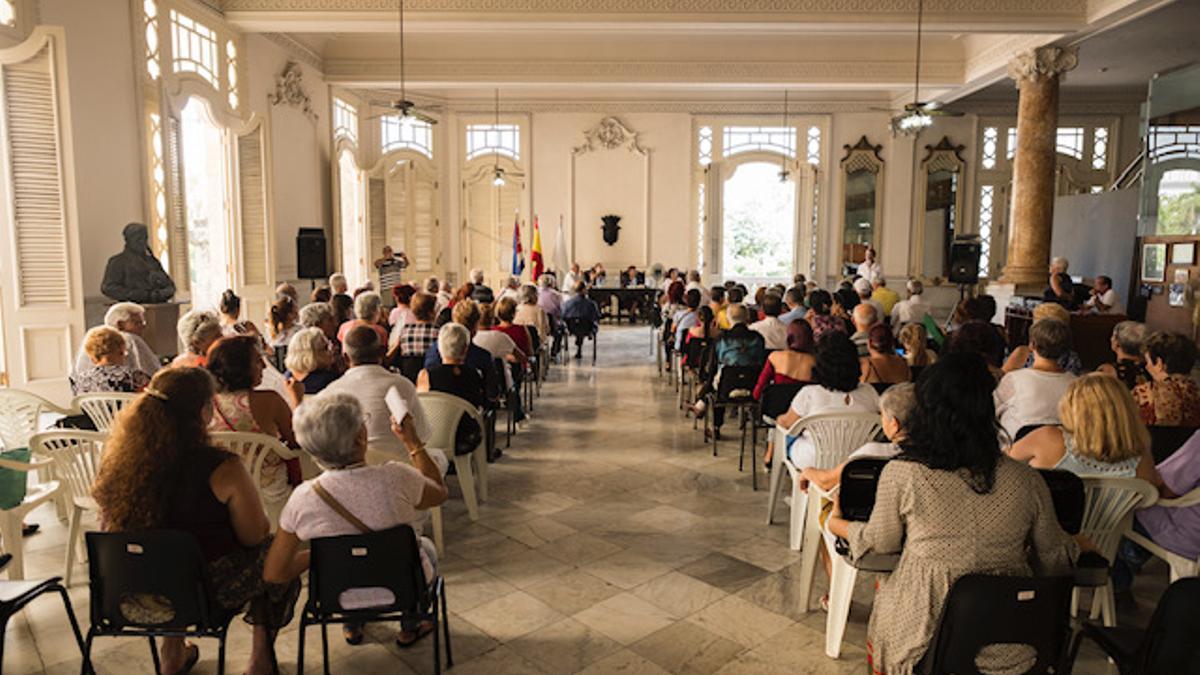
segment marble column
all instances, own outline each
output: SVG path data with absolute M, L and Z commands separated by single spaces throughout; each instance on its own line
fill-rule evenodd
M 1055 192 L 1056 146 L 1060 79 L 1062 74 L 1074 68 L 1077 62 L 1076 49 L 1049 46 L 1038 48 L 1020 54 L 1011 61 L 1008 69 L 1019 90 L 1017 125 L 1017 146 L 1013 163 L 1012 203 L 1006 265 L 1000 283 L 1016 286 L 1019 292 L 1028 289 L 1042 289 L 1047 283 Z

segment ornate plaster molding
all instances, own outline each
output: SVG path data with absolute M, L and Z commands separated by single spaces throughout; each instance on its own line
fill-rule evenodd
M 304 63 L 324 73 L 325 69 L 325 64 L 321 55 L 286 33 L 261 33 L 263 37 L 282 49 L 294 59 Z
M 867 2 L 860 0 L 407 0 L 406 9 L 417 12 L 536 12 L 559 13 L 584 12 L 638 14 L 692 12 L 725 13 L 769 12 L 793 14 L 815 13 L 844 14 L 901 14 L 907 16 L 917 10 L 917 0 L 874 0 Z M 1007 0 L 1002 11 L 998 13 L 995 0 L 938 0 L 930 3 L 927 9 L 930 13 L 991 15 L 1004 14 L 1044 14 L 1048 15 L 1079 14 L 1087 10 L 1087 0 Z M 313 10 L 330 11 L 395 10 L 397 0 L 221 0 L 223 11 L 278 11 Z
M 627 127 L 615 117 L 609 116 L 604 118 L 593 128 L 585 132 L 585 144 L 573 148 L 572 153 L 578 155 L 599 150 L 611 150 L 623 148 L 628 151 L 643 155 L 647 154 L 647 150 L 641 146 L 638 138 L 639 134 Z
M 1047 46 L 1037 48 L 1017 54 L 1008 64 L 1008 75 L 1019 83 L 1025 81 L 1036 82 L 1058 77 L 1075 68 L 1078 63 L 1078 47 L 1068 47 Z
M 303 71 L 297 62 L 289 60 L 285 65 L 283 71 L 277 77 L 275 91 L 268 95 L 268 101 L 273 105 L 281 105 L 285 104 L 291 107 L 298 108 L 311 120 L 315 122 L 318 116 L 311 103 L 311 98 L 303 86 Z
M 946 135 L 935 145 L 925 145 L 926 154 L 921 163 L 927 173 L 933 173 L 939 171 L 946 171 L 956 173 L 961 172 L 966 165 L 960 153 L 965 149 L 964 145 L 954 145 Z
M 861 171 L 867 171 L 878 174 L 883 166 L 883 160 L 880 154 L 884 146 L 872 144 L 864 134 L 857 143 L 852 146 L 848 144 L 843 146 L 846 155 L 840 162 L 844 173 L 849 174 Z

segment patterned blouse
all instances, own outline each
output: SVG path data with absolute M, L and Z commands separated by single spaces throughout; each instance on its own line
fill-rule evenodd
M 99 365 L 71 375 L 70 382 L 73 394 L 112 392 L 134 393 L 139 392 L 149 383 L 150 378 L 146 373 L 133 369 L 126 365 Z
M 1200 427 L 1200 388 L 1190 377 L 1180 374 L 1171 374 L 1161 381 L 1150 381 L 1137 386 L 1132 391 L 1133 396 L 1139 407 L 1143 422 L 1148 425 L 1169 426 Z
M 415 322 L 402 324 L 399 333 L 400 356 L 424 356 L 432 343 L 437 342 L 438 330 L 433 323 L 425 323 Z

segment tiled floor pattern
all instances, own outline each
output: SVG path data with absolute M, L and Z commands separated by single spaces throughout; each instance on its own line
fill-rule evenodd
M 801 611 L 797 603 L 798 556 L 788 550 L 785 525 L 765 526 L 765 491 L 752 492 L 749 474 L 737 470 L 737 440 L 723 441 L 717 458 L 675 407 L 671 386 L 656 375 L 647 328 L 605 328 L 601 335 L 599 364 L 555 366 L 528 423 L 501 461 L 491 466 L 491 500 L 482 506 L 479 522 L 471 523 L 454 486 L 446 514 L 447 551 L 440 565 L 446 580 L 457 674 L 621 674 L 704 673 L 736 674 L 865 673 L 865 633 L 872 591 L 869 577 L 861 575 L 840 661 L 823 654 L 825 613 Z M 8 625 L 4 668 L 11 673 L 78 673 L 80 659 L 60 604 L 47 596 Z M 406 651 L 393 646 L 394 626 L 375 625 L 363 646 L 347 647 L 336 629 L 330 640 L 333 673 L 431 673 L 430 640 Z M 27 540 L 29 577 L 61 574 L 66 529 L 46 507 L 34 515 L 45 531 Z M 94 661 L 100 673 L 140 673 L 153 671 L 145 641 L 97 640 Z M 228 671 L 241 673 L 248 650 L 249 630 L 238 620 L 231 631 Z M 277 649 L 283 672 L 294 672 L 297 649 L 296 622 L 279 635 Z M 85 626 L 88 605 L 84 565 L 79 565 L 71 596 Z M 1091 651 L 1085 651 L 1076 673 L 1116 673 Z M 310 630 L 306 658 L 309 672 L 320 672 L 320 638 Z M 195 673 L 216 673 L 216 645 L 208 643 Z M 1160 590 L 1166 573 L 1159 565 L 1142 584 Z M 1143 624 L 1152 608 L 1148 601 L 1123 620 Z

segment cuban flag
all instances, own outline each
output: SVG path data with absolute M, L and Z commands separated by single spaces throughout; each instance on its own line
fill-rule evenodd
M 525 261 L 521 242 L 519 218 L 515 216 L 514 219 L 513 242 L 513 255 L 512 259 L 511 272 L 513 276 L 519 276 L 523 273 L 525 266 Z

